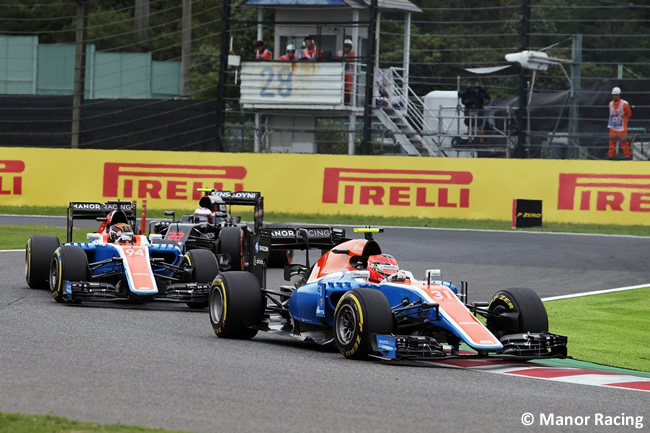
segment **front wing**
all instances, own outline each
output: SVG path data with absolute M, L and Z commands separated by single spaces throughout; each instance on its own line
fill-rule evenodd
M 503 349 L 498 351 L 467 352 L 463 354 L 446 350 L 434 337 L 406 335 L 388 335 L 374 334 L 369 337 L 373 354 L 376 358 L 389 361 L 422 361 L 474 357 L 488 357 L 492 358 L 526 360 L 545 358 L 563 358 L 567 356 L 567 337 L 546 332 L 540 333 L 520 333 L 501 336 L 500 340 L 503 345 Z
M 164 299 L 181 302 L 207 302 L 209 297 L 210 283 L 178 283 L 168 285 L 163 293 L 158 293 L 147 296 L 135 295 L 128 291 L 120 290 L 115 286 L 109 283 L 103 282 L 79 281 L 67 281 L 64 289 L 63 298 L 66 302 L 83 301 L 105 301 L 128 300 L 135 300 L 139 298 L 156 299 Z

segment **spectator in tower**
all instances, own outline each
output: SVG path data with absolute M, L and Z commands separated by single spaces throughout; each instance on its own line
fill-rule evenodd
M 302 51 L 301 60 L 322 60 L 323 56 L 320 48 L 315 45 L 312 37 L 308 35 L 304 39 L 305 50 Z
M 621 99 L 621 89 L 615 86 L 612 90 L 612 100 L 609 104 L 609 118 L 608 122 L 609 136 L 609 143 L 608 158 L 613 159 L 617 153 L 616 145 L 619 141 L 624 155 L 625 159 L 632 160 L 632 155 L 628 138 L 628 121 L 632 115 L 631 109 L 629 103 L 625 100 Z
M 294 45 L 289 43 L 286 47 L 286 54 L 282 56 L 280 56 L 278 60 L 283 61 L 294 61 L 298 60 L 295 54 L 296 49 Z
M 272 60 L 273 56 L 272 52 L 265 47 L 265 43 L 263 41 L 259 40 L 256 43 L 256 50 L 255 59 L 258 60 Z
M 353 62 L 356 56 L 356 54 L 353 48 L 352 40 L 348 39 L 345 39 L 343 49 L 337 53 L 337 58 L 345 61 L 345 103 L 348 104 L 351 98 L 353 81 L 354 73 L 355 68 Z
M 465 118 L 464 122 L 468 127 L 468 135 L 470 136 L 468 141 L 472 142 L 472 137 L 478 132 L 480 142 L 484 143 L 483 132 L 483 126 L 485 119 L 484 110 L 484 106 L 490 103 L 490 97 L 486 89 L 481 86 L 477 86 L 477 82 L 475 78 L 468 79 L 468 87 L 464 90 L 459 92 L 459 96 L 464 106 L 465 112 Z M 474 130 L 475 127 L 478 131 Z

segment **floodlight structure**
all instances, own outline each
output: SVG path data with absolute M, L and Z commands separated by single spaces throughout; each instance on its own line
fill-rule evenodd
M 567 72 L 564 66 L 566 64 L 574 65 L 579 64 L 576 60 L 568 60 L 552 57 L 542 51 L 525 50 L 520 52 L 505 54 L 506 61 L 513 63 L 517 63 L 523 68 L 533 71 L 532 79 L 528 94 L 527 103 L 527 126 L 526 145 L 530 147 L 530 108 L 537 71 L 546 71 L 552 65 L 560 66 L 570 85 L 568 98 L 572 100 L 574 105 L 572 106 L 570 118 L 570 130 L 577 130 L 577 124 L 575 123 L 577 116 L 577 106 L 575 103 L 575 89 L 574 82 Z M 559 124 L 559 120 L 561 116 L 561 111 L 552 134 L 554 135 Z M 574 59 L 576 58 L 576 48 L 574 45 Z M 575 39 L 581 44 L 581 37 Z M 577 82 L 579 83 L 579 77 Z

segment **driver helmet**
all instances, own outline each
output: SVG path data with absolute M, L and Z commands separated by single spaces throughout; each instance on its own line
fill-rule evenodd
M 213 219 L 213 214 L 210 210 L 210 209 L 203 207 L 197 209 L 196 210 L 193 215 L 194 222 L 206 222 L 211 223 Z
M 134 232 L 128 224 L 124 223 L 117 223 L 110 226 L 108 232 L 110 242 L 129 242 L 133 240 Z
M 368 269 L 370 272 L 370 280 L 377 281 L 381 281 L 387 278 L 387 277 L 396 273 L 400 270 L 399 266 L 395 258 L 388 254 L 381 254 L 379 255 L 373 255 L 368 258 Z

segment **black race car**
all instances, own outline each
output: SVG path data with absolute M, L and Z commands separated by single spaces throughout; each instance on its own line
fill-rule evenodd
M 201 188 L 204 195 L 199 201 L 199 208 L 191 215 L 183 215 L 177 221 L 174 211 L 165 211 L 166 215 L 172 216 L 172 221 L 153 221 L 149 224 L 150 232 L 149 237 L 153 243 L 174 243 L 184 251 L 196 249 L 206 249 L 211 251 L 216 255 L 222 270 L 247 270 L 249 266 L 249 258 L 253 257 L 252 242 L 253 237 L 263 225 L 263 198 L 260 192 L 241 191 L 237 192 Z M 254 219 L 252 225 L 242 222 L 241 217 L 232 215 L 230 211 L 232 206 L 254 206 Z M 290 264 L 292 260 L 292 251 L 276 251 L 269 261 L 271 265 L 280 267 Z

